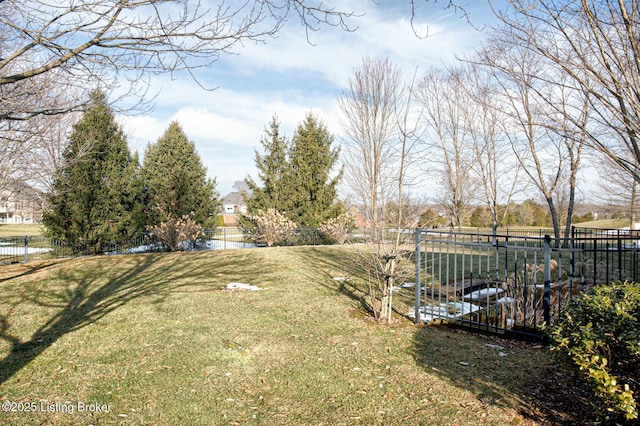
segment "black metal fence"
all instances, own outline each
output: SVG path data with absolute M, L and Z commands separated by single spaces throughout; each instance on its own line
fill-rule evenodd
M 618 281 L 638 281 L 640 273 L 639 257 L 640 251 L 640 230 L 621 230 L 617 229 L 609 230 L 577 228 L 573 228 L 571 242 L 574 249 L 576 274 L 583 282 L 588 284 Z
M 71 247 L 63 241 L 40 236 L 26 236 L 24 237 L 6 237 L 0 238 L 0 264 L 23 262 L 32 260 L 65 257 L 85 256 L 91 253 L 91 248 L 84 244 L 80 243 Z M 221 228 L 214 230 L 205 230 L 202 240 L 190 243 L 184 242 L 182 248 L 186 250 L 218 250 L 257 247 L 256 242 L 247 238 L 240 228 Z M 166 250 L 166 246 L 154 236 L 147 234 L 123 243 L 102 244 L 101 252 L 108 255 L 134 253 L 146 253 Z
M 63 241 L 40 236 L 25 236 L 23 237 L 0 237 L 0 264 L 26 262 L 33 260 L 67 257 L 74 257 L 92 254 L 96 250 L 81 242 L 71 247 Z M 245 234 L 241 228 L 234 228 L 222 227 L 217 229 L 204 231 L 204 236 L 201 240 L 193 242 L 182 242 L 180 248 L 189 251 L 222 250 L 244 248 L 253 248 L 261 246 L 255 239 Z M 166 251 L 167 247 L 152 234 L 147 234 L 123 243 L 102 244 L 100 252 L 108 255 L 134 253 L 145 253 Z M 298 228 L 282 245 L 316 245 L 327 244 L 327 239 L 317 228 Z
M 549 236 L 539 237 L 441 232 L 430 230 L 417 230 L 415 236 L 416 281 L 414 317 L 419 321 L 443 320 L 498 333 L 538 336 L 544 324 L 551 324 L 566 304 L 580 292 L 598 284 L 621 280 L 638 281 L 639 267 L 638 263 L 640 235 L 637 231 L 614 231 L 574 228 L 570 241 L 563 245 L 552 240 Z

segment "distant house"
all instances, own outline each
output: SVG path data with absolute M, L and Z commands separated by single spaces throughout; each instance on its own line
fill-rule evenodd
M 26 224 L 41 223 L 44 203 L 44 194 L 40 191 L 24 183 L 15 181 L 7 184 L 0 190 L 0 223 L 9 224 Z
M 225 226 L 236 226 L 237 222 L 237 215 L 242 214 L 246 214 L 247 210 L 247 207 L 242 196 L 239 192 L 231 192 L 224 197 L 222 203 L 223 207 L 222 214 L 224 221 Z
M 354 215 L 355 223 L 356 228 L 367 228 L 369 224 L 361 210 L 357 207 L 352 205 L 349 209 L 352 213 Z
M 368 228 L 374 225 L 372 222 L 366 219 L 364 212 L 364 209 L 360 208 L 354 205 L 349 207 L 349 211 L 353 214 L 355 221 L 355 227 L 360 229 L 364 228 Z M 414 229 L 418 227 L 419 220 L 419 216 L 414 216 L 406 218 L 405 223 L 403 226 L 405 228 L 412 228 Z M 392 226 L 388 222 L 387 225 Z

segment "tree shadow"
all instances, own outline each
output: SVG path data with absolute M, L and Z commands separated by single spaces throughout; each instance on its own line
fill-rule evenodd
M 74 259 L 68 258 L 59 258 L 57 259 L 27 263 L 22 263 L 3 265 L 0 266 L 3 275 L 0 279 L 0 283 L 39 272 L 52 267 L 61 263 L 69 262 Z
M 434 374 L 462 389 L 469 390 L 475 395 L 477 407 L 496 406 L 517 411 L 521 416 L 538 424 L 559 425 L 594 424 L 598 421 L 590 402 L 590 395 L 584 384 L 560 371 L 551 364 L 548 354 L 548 349 L 539 344 L 500 338 L 496 336 L 469 332 L 442 325 L 417 327 L 414 336 L 414 361 L 429 374 Z M 310 276 L 319 274 L 324 277 L 318 284 L 347 297 L 358 303 L 363 310 L 369 311 L 368 295 L 363 285 L 367 279 L 367 274 L 345 249 L 326 247 L 319 250 L 315 247 L 297 248 L 296 252 L 313 271 Z
M 589 393 L 584 384 L 558 370 L 549 360 L 548 349 L 539 344 L 499 338 L 495 336 L 473 333 L 442 325 L 418 327 L 414 335 L 414 356 L 417 364 L 431 374 L 436 374 L 462 388 L 472 392 L 480 406 L 490 405 L 514 409 L 521 415 L 539 424 L 558 425 L 593 424 L 596 420 L 595 413 L 590 404 Z
M 370 312 L 370 305 L 368 301 L 368 295 L 361 286 L 357 285 L 356 281 L 366 282 L 367 278 L 366 273 L 354 260 L 355 254 L 353 256 L 343 247 L 323 246 L 321 250 L 314 246 L 298 247 L 296 253 L 314 271 L 309 275 L 322 276 L 323 278 L 318 284 L 330 290 L 335 291 L 358 303 L 358 304 L 363 311 Z
M 324 287 L 339 293 L 358 303 L 359 307 L 365 315 L 369 315 L 374 318 L 368 286 L 370 281 L 377 279 L 369 274 L 362 258 L 372 256 L 368 249 L 348 246 L 323 246 L 320 250 L 315 246 L 297 248 L 297 252 L 313 270 L 315 274 L 325 277 L 319 284 Z M 413 306 L 413 289 L 410 295 L 406 293 L 400 294 L 394 292 L 394 303 L 392 308 L 397 317 L 406 318 L 409 308 Z
M 152 298 L 152 302 L 161 302 L 174 291 L 218 291 L 226 284 L 219 281 L 216 277 L 233 277 L 238 280 L 251 280 L 259 271 L 262 275 L 272 272 L 275 266 L 261 261 L 258 272 L 256 259 L 246 250 L 239 250 L 219 256 L 215 252 L 130 255 L 76 259 L 72 264 L 52 265 L 38 281 L 25 283 L 12 281 L 26 274 L 11 277 L 3 283 L 3 295 L 5 312 L 0 312 L 0 338 L 10 345 L 10 353 L 0 361 L 0 385 L 4 383 L 63 336 L 94 323 L 119 308 L 139 298 Z M 22 304 L 43 308 L 57 311 L 48 318 L 25 340 L 18 336 L 20 319 L 15 308 Z M 51 281 L 66 285 L 48 285 Z

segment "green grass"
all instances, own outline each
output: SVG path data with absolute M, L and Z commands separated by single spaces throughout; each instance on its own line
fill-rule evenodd
M 249 424 L 322 425 L 427 424 L 431 425 L 476 424 L 542 424 L 527 409 L 532 401 L 522 392 L 535 384 L 535 378 L 550 373 L 547 351 L 511 344 L 502 352 L 486 344 L 495 340 L 433 327 L 418 327 L 401 318 L 394 326 L 374 324 L 363 311 L 366 284 L 360 271 L 354 265 L 351 249 L 336 247 L 287 247 L 216 252 L 107 256 L 0 266 L 0 401 L 36 403 L 36 413 L 0 412 L 0 424 L 123 424 L 188 425 Z M 258 285 L 264 290 L 252 292 L 225 292 L 221 289 L 231 281 Z M 109 413 L 77 412 L 78 403 L 108 405 Z M 75 409 L 71 412 L 40 412 L 46 407 Z M 410 302 L 411 294 L 397 297 L 401 306 Z
M 606 220 L 600 220 L 578 223 L 574 225 L 577 227 L 585 228 L 604 229 L 618 229 L 626 227 L 629 227 L 629 219 L 608 219 Z
M 32 224 L 28 225 L 18 224 L 0 224 L 0 237 L 14 237 L 33 236 L 37 236 L 42 235 L 44 231 L 44 227 L 41 225 L 36 225 Z

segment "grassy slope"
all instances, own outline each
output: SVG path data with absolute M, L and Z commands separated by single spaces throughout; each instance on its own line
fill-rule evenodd
M 362 282 L 347 250 L 334 247 L 300 247 L 218 252 L 159 254 L 99 257 L 0 267 L 0 400 L 49 404 L 108 403 L 110 413 L 0 413 L 0 424 L 179 424 L 200 425 L 223 424 L 443 424 L 539 424 L 522 414 L 523 392 L 535 377 L 546 372 L 547 352 L 515 346 L 505 349 L 505 357 L 484 338 L 436 328 L 416 327 L 405 321 L 393 327 L 374 325 L 362 313 Z M 230 282 L 257 284 L 265 290 L 254 292 L 224 292 L 220 289 Z M 350 277 L 346 282 L 332 277 Z
M 576 227 L 590 228 L 601 229 L 618 229 L 622 228 L 629 227 L 629 220 L 625 219 L 608 219 L 606 220 L 600 220 L 575 224 Z
M 0 224 L 0 237 L 12 237 L 35 236 L 43 235 L 44 229 L 42 225 L 3 224 Z

